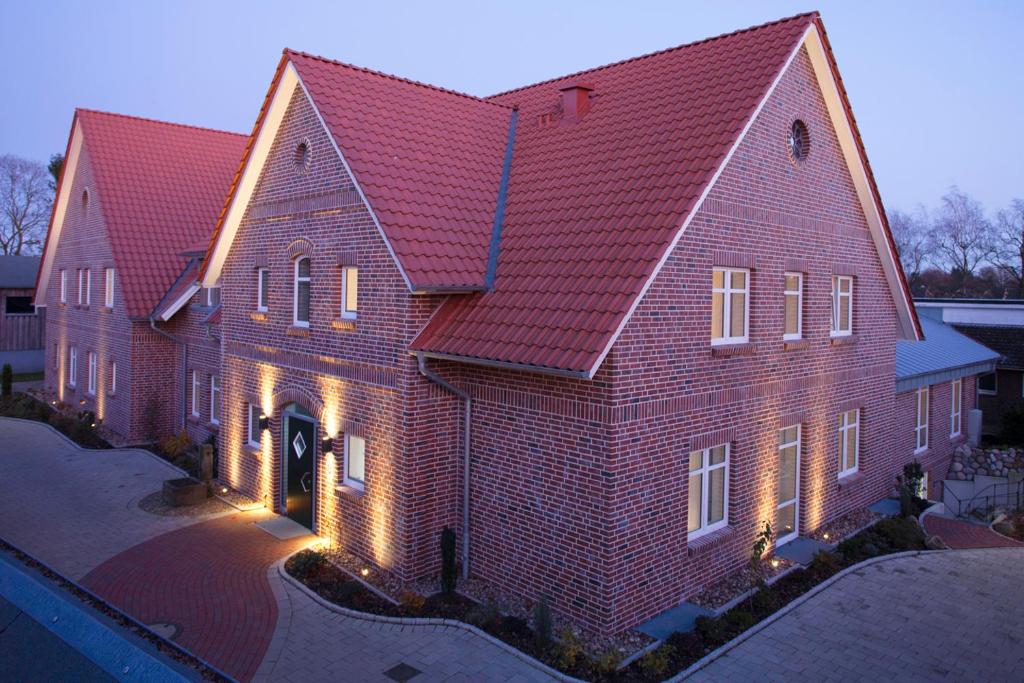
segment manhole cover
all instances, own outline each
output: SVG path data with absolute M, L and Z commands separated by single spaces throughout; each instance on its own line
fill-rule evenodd
M 405 683 L 421 673 L 421 671 L 405 663 L 401 663 L 384 672 L 385 676 L 398 683 Z
M 157 621 L 147 625 L 148 628 L 161 637 L 170 640 L 174 640 L 182 633 L 182 627 L 178 624 L 171 622 Z

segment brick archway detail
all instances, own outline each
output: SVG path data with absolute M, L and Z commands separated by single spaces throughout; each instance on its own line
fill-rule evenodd
M 291 403 L 296 403 L 303 406 L 315 417 L 319 424 L 323 425 L 325 416 L 325 404 L 306 390 L 298 387 L 286 387 L 275 392 L 272 398 L 273 409 L 275 414 L 280 414 L 284 407 Z
M 304 237 L 300 237 L 290 242 L 287 248 L 287 253 L 290 260 L 303 256 L 312 258 L 315 247 L 311 241 Z

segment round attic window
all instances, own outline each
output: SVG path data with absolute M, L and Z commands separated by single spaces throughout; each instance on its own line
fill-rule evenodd
M 308 170 L 310 163 L 310 146 L 308 140 L 304 139 L 298 143 L 295 149 L 293 161 L 297 170 L 304 172 Z
M 789 133 L 788 142 L 789 151 L 790 155 L 794 161 L 802 161 L 807 157 L 810 147 L 810 138 L 808 129 L 805 123 L 798 119 L 793 122 Z

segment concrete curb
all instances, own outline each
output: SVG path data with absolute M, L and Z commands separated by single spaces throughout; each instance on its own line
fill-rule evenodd
M 579 679 L 565 675 L 534 658 L 472 625 L 454 619 L 435 618 L 391 617 L 358 611 L 336 605 L 322 598 L 286 572 L 284 568 L 285 563 L 291 554 L 275 563 L 274 567 L 281 578 L 288 584 L 299 590 L 326 609 L 332 612 L 355 619 L 376 623 L 401 626 L 439 626 L 464 630 L 481 638 L 530 666 L 563 683 L 587 683 Z
M 739 645 L 785 616 L 848 575 L 875 564 L 905 557 L 950 552 L 946 550 L 924 550 L 922 551 L 907 551 L 868 559 L 841 571 L 792 601 L 770 616 L 708 654 L 671 678 L 666 679 L 665 683 L 672 683 L 685 680 L 712 662 L 723 656 Z
M 994 529 L 994 525 L 999 522 L 994 521 L 989 524 L 989 530 L 994 534 L 1001 537 L 1011 541 L 1022 545 L 1019 547 L 1024 547 L 1024 543 L 1012 537 L 1007 536 L 999 532 Z M 995 547 L 990 549 L 996 549 Z

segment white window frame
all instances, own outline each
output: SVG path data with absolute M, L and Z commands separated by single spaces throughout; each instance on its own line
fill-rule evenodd
M 795 510 L 793 531 L 788 534 L 776 537 L 776 546 L 782 545 L 799 537 L 801 508 L 800 497 L 800 488 L 801 478 L 800 474 L 802 450 L 802 424 L 798 423 L 783 428 L 779 430 L 780 437 L 777 452 L 777 462 L 781 462 L 781 451 L 794 446 L 796 451 L 795 489 L 794 500 Z M 783 442 L 780 436 L 787 430 L 793 428 L 797 431 L 795 441 Z M 776 513 L 785 504 L 790 504 L 789 500 L 782 502 L 776 500 Z
M 365 491 L 366 457 L 367 450 L 365 438 L 353 434 L 345 433 L 344 437 L 343 454 L 343 481 L 344 485 L 360 491 Z M 362 442 L 363 454 L 363 480 L 353 478 L 349 476 L 350 455 L 350 449 L 351 439 L 358 439 Z
M 842 478 L 853 474 L 859 471 L 860 419 L 860 408 L 841 412 L 839 417 L 840 423 L 837 434 L 839 439 L 839 470 L 838 477 Z M 848 430 L 854 430 L 855 437 L 854 442 L 854 464 L 849 469 L 845 467 L 848 453 L 847 448 L 847 434 Z M 851 413 L 853 417 L 851 422 L 850 418 Z
M 105 299 L 104 304 L 107 309 L 112 309 L 114 305 L 114 282 L 115 280 L 113 268 L 105 268 Z
M 265 267 L 261 267 L 257 269 L 257 301 L 256 310 L 259 312 L 268 312 L 268 303 L 265 299 L 264 294 L 264 285 L 269 277 L 269 269 Z M 269 295 L 269 287 L 267 292 Z
M 84 270 L 80 268 L 77 269 L 78 279 L 78 287 L 77 304 L 82 306 L 84 299 Z
M 204 291 L 204 305 L 211 308 L 219 304 L 220 294 L 220 285 L 214 285 L 216 286 L 205 288 Z M 217 290 L 218 294 L 218 301 L 216 302 L 213 301 L 213 290 Z
M 116 361 L 110 361 L 110 375 L 108 393 L 112 395 L 116 394 L 117 384 L 117 365 Z
M 91 305 L 91 268 L 87 268 L 85 271 L 85 280 L 86 284 L 85 293 L 85 305 L 87 306 Z
M 743 336 L 725 336 L 716 338 L 714 329 L 712 328 L 711 345 L 720 345 L 744 343 L 749 342 L 750 277 L 750 269 L 714 267 L 712 273 L 712 294 L 722 294 L 723 307 L 722 311 L 723 333 L 730 327 L 732 312 L 732 294 L 740 293 L 744 295 L 744 320 Z M 731 284 L 731 276 L 736 273 L 744 273 L 744 289 L 734 289 Z M 723 273 L 723 287 L 719 288 L 714 286 L 714 274 L 719 272 Z M 712 295 L 712 307 L 714 307 L 714 299 Z M 714 315 L 712 310 L 712 322 L 714 319 Z
M 254 448 L 260 448 L 262 437 L 258 424 L 259 418 L 262 413 L 261 409 L 257 404 L 248 403 L 247 406 L 247 433 L 246 438 L 248 445 Z M 260 438 L 260 441 L 252 441 L 252 435 L 255 429 Z
M 96 395 L 97 377 L 97 359 L 95 351 L 89 351 L 87 354 L 87 392 L 91 395 Z
M 832 279 L 832 318 L 830 332 L 830 337 L 852 336 L 854 309 L 853 304 L 854 280 L 853 276 L 834 275 Z M 840 311 L 844 297 L 846 300 L 845 305 L 848 313 L 847 318 L 850 327 L 844 330 L 839 328 L 841 318 Z M 849 283 L 849 292 L 845 294 L 841 293 L 841 285 L 844 281 Z
M 200 375 L 198 370 L 193 369 L 191 375 L 192 375 L 191 390 L 191 415 L 194 417 L 200 417 L 200 406 L 199 402 L 200 396 Z
M 998 376 L 996 371 L 989 373 L 983 373 L 977 377 L 977 393 L 980 395 L 998 395 Z M 990 374 L 993 378 L 993 390 L 986 390 L 981 388 L 981 378 Z
M 60 304 L 67 304 L 67 274 L 65 269 L 60 269 Z
M 916 389 L 915 406 L 915 454 L 928 450 L 929 445 L 930 400 L 930 387 L 926 386 Z M 923 401 L 923 414 L 924 420 L 922 423 L 922 399 Z
M 951 381 L 951 401 L 950 424 L 950 436 L 955 437 L 960 436 L 962 432 L 962 379 L 956 379 Z
M 804 274 L 799 272 L 784 272 L 783 276 L 784 294 L 783 323 L 784 334 L 782 339 L 786 341 L 798 340 L 802 339 L 802 308 L 803 304 L 802 297 Z M 797 331 L 794 333 L 785 333 L 786 320 L 785 313 L 786 312 L 785 305 L 789 298 L 794 296 L 796 297 L 797 315 Z M 790 277 L 797 277 L 797 290 L 789 290 L 786 285 L 786 279 Z
M 71 387 L 77 387 L 77 349 L 74 345 L 69 348 L 69 370 L 68 385 Z
M 701 475 L 701 497 L 700 526 L 696 529 L 688 532 L 688 540 L 690 541 L 728 526 L 729 518 L 729 502 L 731 443 L 725 443 L 689 452 L 687 456 L 687 490 L 689 490 L 689 482 L 692 477 Z M 725 472 L 723 484 L 723 519 L 708 525 L 708 491 L 711 479 L 710 472 L 724 468 Z M 723 462 L 715 465 L 709 464 L 711 451 L 724 445 L 725 455 Z M 696 470 L 689 470 L 689 458 L 696 452 L 701 452 L 701 467 Z
M 300 256 L 294 259 L 293 268 L 293 326 L 309 328 L 309 320 L 304 321 L 298 320 L 298 295 L 300 282 L 304 282 L 310 284 L 310 299 L 307 314 L 311 314 L 312 303 L 311 290 L 311 284 L 312 266 L 310 257 L 305 256 Z M 309 261 L 310 269 L 310 276 L 299 276 L 299 265 L 304 260 Z
M 218 376 L 214 375 L 210 375 L 210 424 L 220 425 L 217 408 L 219 399 L 220 389 Z
M 340 314 L 342 319 L 356 319 L 358 314 L 358 267 L 354 266 L 346 266 L 341 269 L 341 297 Z M 356 297 L 355 308 L 348 309 L 348 278 L 350 273 L 354 275 L 356 280 Z

